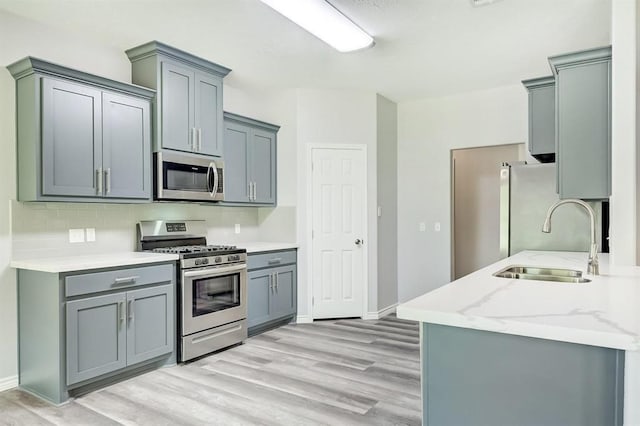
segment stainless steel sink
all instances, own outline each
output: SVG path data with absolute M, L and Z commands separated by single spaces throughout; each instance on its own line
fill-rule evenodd
M 584 283 L 592 281 L 581 276 L 583 271 L 558 268 L 548 268 L 531 266 L 511 265 L 493 274 L 493 276 L 511 279 L 522 279 L 529 280 L 548 281 L 568 283 Z

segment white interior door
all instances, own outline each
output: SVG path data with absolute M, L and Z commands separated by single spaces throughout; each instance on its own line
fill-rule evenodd
M 361 317 L 364 313 L 365 272 L 366 260 L 364 247 L 366 227 L 365 202 L 366 183 L 365 149 L 321 148 L 312 148 L 312 261 L 313 319 L 348 317 Z

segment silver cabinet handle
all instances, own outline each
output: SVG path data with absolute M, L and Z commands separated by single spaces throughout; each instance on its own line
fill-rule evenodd
M 101 167 L 96 170 L 97 195 L 101 195 L 103 191 L 103 171 L 102 167 Z
M 278 290 L 278 274 L 276 273 L 274 273 L 275 283 L 275 291 L 277 294 Z
M 252 187 L 251 182 L 248 182 L 247 189 L 247 196 L 249 200 L 250 202 L 251 200 L 251 189 Z
M 105 171 L 105 180 L 106 194 L 110 194 L 111 190 L 111 169 L 109 168 L 108 167 Z
M 273 274 L 270 274 L 269 277 L 269 286 L 270 292 L 273 292 L 274 287 L 273 286 Z
M 190 140 L 191 150 L 197 152 L 196 135 L 196 130 L 195 128 L 191 128 L 190 131 Z
M 200 152 L 202 151 L 202 130 L 203 129 L 199 128 L 197 130 L 197 144 L 198 146 L 197 151 Z
M 275 258 L 268 260 L 268 264 L 280 264 L 282 262 L 282 258 Z
M 118 303 L 119 319 L 120 323 L 121 323 L 125 321 L 125 314 L 124 303 L 125 302 L 121 301 L 119 302 Z
M 127 277 L 117 278 L 113 281 L 115 281 L 115 284 L 119 284 L 132 283 L 136 281 L 139 277 L 140 276 L 131 276 Z
M 252 182 L 253 190 L 252 201 L 255 201 L 256 199 L 256 182 Z
M 128 308 L 127 306 L 128 314 L 128 320 L 130 323 L 134 321 L 134 317 L 133 304 L 134 300 L 133 299 L 128 301 Z

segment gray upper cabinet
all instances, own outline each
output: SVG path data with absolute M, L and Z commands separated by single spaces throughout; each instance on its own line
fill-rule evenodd
M 125 96 L 119 94 L 104 92 L 102 96 L 103 105 L 102 110 L 103 142 L 102 146 L 103 170 L 105 181 L 103 193 L 105 197 L 114 198 L 133 198 L 148 199 L 151 194 L 151 185 L 150 181 L 151 171 L 151 126 L 150 122 L 151 114 L 149 101 Z
M 132 79 L 134 83 L 155 89 L 157 93 L 155 101 L 155 120 L 156 126 L 154 150 L 168 149 L 214 156 L 223 156 L 223 131 L 222 126 L 223 78 L 232 70 L 156 41 L 130 49 L 126 52 L 132 64 Z
M 17 108 L 18 200 L 23 201 L 93 201 L 146 202 L 151 200 L 151 101 L 155 92 L 147 89 L 99 77 L 29 57 L 9 66 L 9 70 L 16 80 Z
M 556 146 L 558 189 L 560 198 L 607 199 L 611 193 L 611 46 L 548 58 L 556 81 Z
M 555 80 L 553 76 L 531 79 L 522 81 L 522 83 L 528 91 L 528 148 L 532 156 L 543 162 L 555 162 Z
M 225 112 L 224 117 L 225 182 L 225 202 L 235 204 L 276 205 L 277 199 L 277 184 L 276 180 L 277 166 L 277 138 L 278 126 L 234 114 Z

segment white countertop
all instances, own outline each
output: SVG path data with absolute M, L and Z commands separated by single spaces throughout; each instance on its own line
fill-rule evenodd
M 17 269 L 24 269 L 45 272 L 56 273 L 85 270 L 93 269 L 145 264 L 159 262 L 173 261 L 178 259 L 178 254 L 166 254 L 143 252 L 120 252 L 115 253 L 88 255 L 40 258 L 20 260 L 12 260 L 10 266 Z
M 247 253 L 253 253 L 273 251 L 291 249 L 297 249 L 298 245 L 295 243 L 269 242 L 246 242 L 242 243 L 233 243 L 240 248 L 245 248 L 247 251 Z
M 640 267 L 620 267 L 609 265 L 609 255 L 600 254 L 600 276 L 586 275 L 587 253 L 525 251 L 500 261 L 398 306 L 397 317 L 430 323 L 518 335 L 633 351 L 640 351 Z M 491 275 L 509 265 L 524 265 L 567 268 L 581 270 L 586 278 L 593 279 L 590 283 L 573 284 L 500 278 Z

